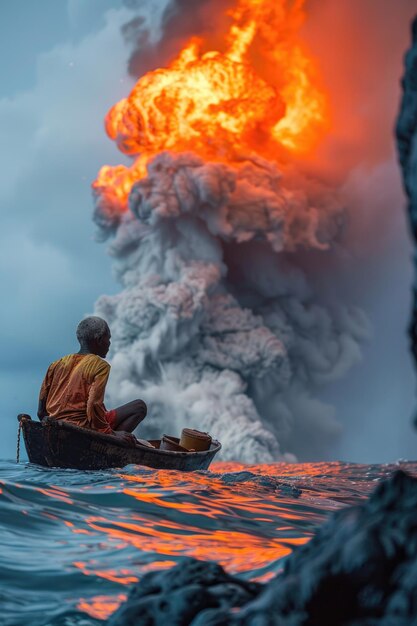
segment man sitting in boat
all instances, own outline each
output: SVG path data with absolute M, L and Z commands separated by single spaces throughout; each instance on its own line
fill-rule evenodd
M 136 442 L 135 437 L 131 433 L 146 416 L 147 408 L 143 400 L 135 400 L 115 409 L 107 411 L 104 405 L 104 393 L 110 370 L 110 366 L 104 359 L 109 351 L 111 334 L 108 324 L 99 317 L 91 316 L 81 321 L 77 328 L 77 338 L 80 344 L 80 349 L 78 353 L 65 356 L 51 364 L 48 369 L 40 391 L 38 414 L 39 420 L 48 417 L 66 421 L 78 426 L 117 436 L 125 441 Z

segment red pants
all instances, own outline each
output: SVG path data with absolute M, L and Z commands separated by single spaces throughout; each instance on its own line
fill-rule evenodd
M 105 415 L 106 420 L 111 428 L 114 430 L 115 423 L 116 419 L 116 409 L 112 409 L 112 410 L 107 411 Z

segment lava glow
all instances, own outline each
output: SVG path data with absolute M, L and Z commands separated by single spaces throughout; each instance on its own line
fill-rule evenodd
M 86 576 L 91 576 L 125 586 L 137 581 L 147 572 L 171 567 L 185 556 L 218 561 L 230 572 L 243 573 L 247 571 L 256 572 L 252 579 L 266 579 L 272 575 L 270 568 L 277 560 L 290 554 L 295 546 L 304 544 L 310 539 L 311 533 L 306 522 L 309 517 L 303 502 L 298 509 L 291 495 L 292 509 L 288 510 L 286 496 L 268 488 L 260 499 L 258 485 L 235 486 L 233 490 L 221 480 L 222 473 L 242 467 L 236 463 L 217 463 L 212 466 L 220 473 L 212 475 L 194 474 L 192 482 L 179 480 L 177 472 L 159 471 L 155 477 L 147 476 L 145 483 L 143 475 L 119 474 L 125 485 L 122 492 L 129 504 L 126 515 L 121 515 L 116 519 L 100 515 L 91 515 L 83 519 L 91 535 L 99 538 L 102 550 L 135 550 L 134 567 L 126 565 L 117 570 L 103 566 L 100 559 L 93 556 L 88 560 L 75 561 L 71 564 Z M 261 465 L 250 467 L 265 478 L 274 466 Z M 250 517 L 254 526 L 249 533 L 239 522 L 240 517 Z M 75 534 L 80 529 L 65 522 L 66 526 Z M 267 531 L 261 535 L 258 530 L 262 526 Z M 280 469 L 288 467 L 284 463 Z
M 236 573 L 252 580 L 267 581 L 281 570 L 280 559 L 289 555 L 295 548 L 309 541 L 317 524 L 324 519 L 324 509 L 317 510 L 311 497 L 320 491 L 315 478 L 336 474 L 339 468 L 337 463 L 308 465 L 278 464 L 250 466 L 233 462 L 213 463 L 210 473 L 199 472 L 182 474 L 177 472 L 139 468 L 133 472 L 125 471 L 104 477 L 99 486 L 94 480 L 68 490 L 51 484 L 47 487 L 36 485 L 29 492 L 33 501 L 42 504 L 40 511 L 53 525 L 57 551 L 67 545 L 69 560 L 63 559 L 69 571 L 75 574 L 83 591 L 76 608 L 94 618 L 104 620 L 126 599 L 127 588 L 141 579 L 148 572 L 171 568 L 187 556 L 220 562 L 229 573 Z M 295 496 L 291 490 L 284 489 L 282 477 L 303 477 L 303 491 L 309 478 L 314 479 L 306 495 Z M 25 502 L 28 494 L 21 494 L 21 486 L 17 483 L 9 494 L 15 503 Z M 327 499 L 329 492 L 320 492 L 321 499 L 332 510 L 341 506 Z M 101 592 L 89 595 L 89 589 L 97 589 Z M 37 515 L 38 507 L 30 515 Z
M 126 210 L 129 192 L 134 182 L 144 177 L 148 160 L 163 150 L 179 152 L 191 150 L 206 159 L 232 163 L 253 152 L 273 160 L 289 153 L 306 155 L 312 151 L 328 126 L 328 104 L 320 85 L 313 59 L 308 55 L 297 34 L 304 19 L 303 0 L 237 0 L 235 6 L 226 14 L 230 25 L 220 49 L 213 50 L 210 40 L 192 38 L 168 67 L 147 73 L 137 82 L 130 95 L 112 108 L 106 117 L 106 130 L 122 152 L 134 158 L 132 166 L 103 167 L 93 187 L 102 194 L 111 194 L 113 203 L 122 211 Z

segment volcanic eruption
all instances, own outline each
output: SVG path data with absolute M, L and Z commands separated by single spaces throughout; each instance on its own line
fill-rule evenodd
M 318 68 L 298 35 L 304 16 L 302 0 L 237 0 L 219 18 L 226 27 L 206 37 L 191 37 L 168 66 L 143 74 L 128 97 L 113 106 L 106 118 L 106 132 L 132 161 L 130 166 L 103 167 L 93 185 L 96 204 L 95 219 L 103 238 L 112 237 L 109 247 L 123 291 L 115 296 L 101 296 L 95 310 L 111 324 L 113 340 L 112 375 L 109 386 L 110 402 L 117 405 L 139 395 L 148 401 L 151 416 L 141 434 L 154 437 L 190 426 L 210 432 L 222 440 L 224 457 L 255 463 L 292 458 L 291 441 L 301 433 L 317 441 L 339 431 L 333 408 L 317 399 L 317 387 L 343 375 L 360 356 L 360 343 L 367 329 L 362 312 L 340 304 L 336 307 L 321 301 L 303 269 L 311 253 L 331 256 L 332 250 L 342 239 L 345 216 L 337 191 L 310 174 L 306 165 L 331 124 L 331 107 L 321 84 Z

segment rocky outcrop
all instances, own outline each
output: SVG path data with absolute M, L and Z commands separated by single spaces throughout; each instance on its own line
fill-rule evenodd
M 108 621 L 108 626 L 160 626 L 166 624 L 173 626 L 314 626 L 408 626 L 417 622 L 417 479 L 399 471 L 379 485 L 370 498 L 363 504 L 337 511 L 308 544 L 297 549 L 286 562 L 283 573 L 266 585 L 250 583 L 229 575 L 219 565 L 187 559 L 171 570 L 146 575 L 138 585 L 133 588 L 127 600 Z
M 412 45 L 405 58 L 405 73 L 402 81 L 403 93 L 401 106 L 396 128 L 397 146 L 402 171 L 405 190 L 407 194 L 409 202 L 408 208 L 410 225 L 414 240 L 417 246 L 417 17 L 412 24 Z M 417 289 L 415 283 L 414 290 L 414 297 L 412 314 L 409 329 L 409 333 L 411 340 L 411 347 L 415 362 L 417 365 Z M 417 271 L 417 251 L 415 257 L 415 266 Z
M 183 563 L 168 571 L 150 573 L 144 577 L 140 583 L 131 590 L 127 600 L 109 620 L 108 626 L 176 626 L 194 624 L 198 618 L 217 611 L 229 613 L 229 609 L 241 607 L 249 603 L 259 594 L 263 587 L 261 584 L 247 582 L 227 574 L 217 563 L 200 561 L 193 559 L 185 559 Z

